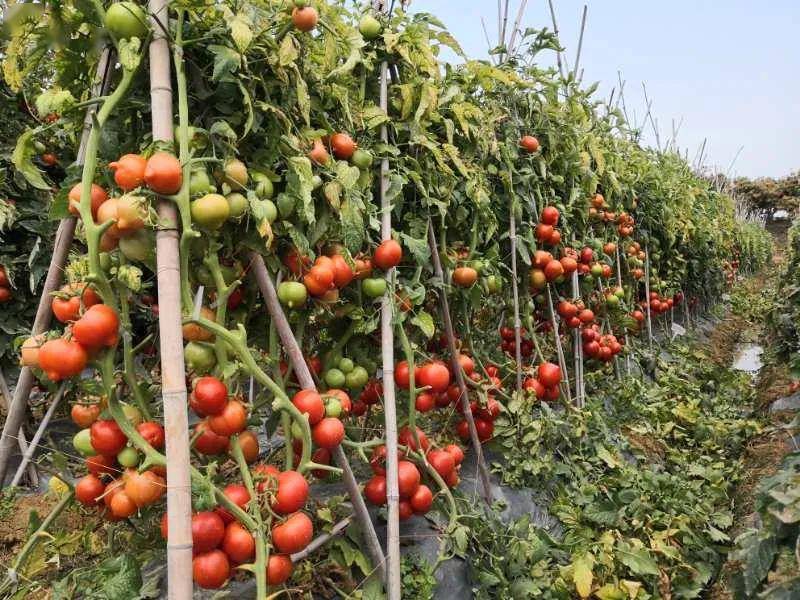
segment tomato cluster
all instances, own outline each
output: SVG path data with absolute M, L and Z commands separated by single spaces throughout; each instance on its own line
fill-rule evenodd
M 651 312 L 656 315 L 662 314 L 672 309 L 675 304 L 675 297 L 666 297 L 662 296 L 653 290 L 650 294 L 649 300 L 642 300 L 639 305 L 643 308 L 649 306 Z
M 527 377 L 523 383 L 523 389 L 533 393 L 538 400 L 555 401 L 560 397 L 560 392 L 559 385 L 562 379 L 562 375 L 560 367 L 554 363 L 544 362 L 538 366 L 535 377 Z
M 623 343 L 613 334 L 602 334 L 598 325 L 593 325 L 592 327 L 584 328 L 581 333 L 583 344 L 583 349 L 586 356 L 592 358 L 605 362 L 609 362 L 618 354 L 623 350 Z
M 12 300 L 13 296 L 11 289 L 11 283 L 6 270 L 5 266 L 0 265 L 0 304 L 3 304 Z

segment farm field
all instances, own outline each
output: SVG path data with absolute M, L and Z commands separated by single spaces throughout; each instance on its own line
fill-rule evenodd
M 68 2 L 4 4 L 0 93 L 0 479 L 0 598 L 107 599 L 187 598 L 666 600 L 683 598 L 788 600 L 800 598 L 800 488 L 797 411 L 800 406 L 800 230 L 793 222 L 800 196 L 798 178 L 744 180 L 709 172 L 671 143 L 651 147 L 619 98 L 604 99 L 568 63 L 554 23 L 526 29 L 513 11 L 488 57 L 470 59 L 437 17 L 397 3 L 302 0 Z

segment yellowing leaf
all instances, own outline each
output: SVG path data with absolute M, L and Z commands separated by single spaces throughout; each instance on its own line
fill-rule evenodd
M 593 577 L 592 569 L 593 561 L 589 555 L 584 555 L 572 562 L 573 571 L 573 580 L 577 592 L 581 598 L 587 598 L 591 593 Z

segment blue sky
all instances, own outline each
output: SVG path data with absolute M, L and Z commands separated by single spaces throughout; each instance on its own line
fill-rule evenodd
M 706 165 L 717 165 L 724 173 L 742 146 L 732 173 L 747 176 L 782 176 L 800 169 L 800 49 L 798 27 L 800 23 L 800 0 L 771 0 L 764 2 L 737 0 L 638 0 L 554 0 L 562 40 L 570 65 L 574 62 L 583 4 L 588 4 L 588 19 L 581 60 L 585 83 L 602 82 L 598 92 L 608 98 L 620 70 L 626 82 L 626 101 L 631 118 L 634 110 L 641 122 L 645 105 L 641 84 L 644 80 L 663 139 L 671 135 L 671 121 L 684 120 L 677 139 L 680 148 L 688 148 L 690 161 L 704 140 L 708 137 Z M 432 13 L 442 19 L 471 58 L 485 58 L 487 47 L 481 23 L 483 17 L 493 43 L 497 38 L 497 9 L 495 0 L 411 0 L 411 10 Z M 529 0 L 523 26 L 551 28 L 547 0 Z M 519 0 L 512 0 L 509 20 L 513 20 Z M 645 142 L 654 143 L 652 131 L 648 126 Z

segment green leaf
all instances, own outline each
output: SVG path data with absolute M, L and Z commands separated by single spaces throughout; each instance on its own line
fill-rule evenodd
M 734 575 L 733 580 L 734 587 L 741 591 L 745 597 L 751 597 L 758 589 L 770 570 L 778 550 L 776 539 L 771 531 L 756 532 L 751 530 L 737 539 L 738 548 L 730 557 L 741 562 L 741 566 Z
M 70 91 L 54 87 L 43 92 L 36 98 L 35 103 L 36 110 L 38 115 L 43 116 L 51 114 L 60 114 L 72 107 L 76 103 L 75 99 Z
M 239 13 L 229 22 L 229 26 L 234 43 L 241 54 L 244 54 L 252 41 L 254 35 L 251 28 L 250 20 L 244 15 Z
M 429 339 L 431 339 L 435 333 L 435 326 L 433 318 L 430 314 L 425 311 L 420 311 L 411 319 L 411 323 L 417 326 L 424 335 Z
M 418 265 L 426 265 L 430 261 L 431 255 L 427 240 L 423 239 L 418 239 L 404 233 L 400 233 L 400 236 L 404 249 L 408 250 Z
M 278 51 L 278 62 L 280 66 L 286 67 L 294 63 L 299 56 L 294 37 L 290 35 L 286 35 L 282 41 Z
M 143 582 L 140 567 L 136 559 L 131 554 L 124 554 L 107 560 L 101 565 L 100 570 L 105 577 L 102 587 L 105 597 L 109 600 L 128 600 L 139 597 L 139 592 Z
M 365 237 L 365 229 L 363 217 L 361 211 L 351 199 L 346 199 L 341 204 L 339 213 L 342 230 L 342 242 L 351 254 L 355 254 L 362 247 Z
M 212 82 L 218 82 L 238 71 L 241 66 L 241 56 L 235 49 L 225 46 L 212 44 L 208 46 L 208 50 L 214 55 L 214 66 L 212 76 Z
M 624 542 L 619 542 L 616 549 L 619 560 L 635 575 L 659 575 L 659 570 L 658 565 L 650 553 L 647 548 L 641 547 L 636 548 Z
M 50 187 L 44 179 L 40 170 L 33 164 L 32 159 L 36 152 L 33 136 L 37 131 L 30 129 L 19 136 L 15 147 L 11 157 L 12 162 L 16 168 L 32 186 L 38 189 L 49 191 Z

